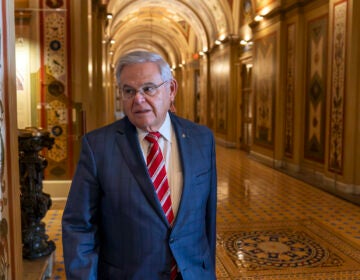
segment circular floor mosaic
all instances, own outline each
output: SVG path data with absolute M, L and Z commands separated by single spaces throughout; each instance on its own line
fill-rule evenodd
M 226 239 L 224 244 L 228 252 L 235 260 L 237 265 L 241 267 L 254 268 L 260 267 L 283 268 L 308 267 L 318 266 L 325 262 L 329 254 L 327 250 L 318 244 L 306 234 L 302 232 L 284 231 L 253 231 L 251 232 L 239 232 L 229 235 Z

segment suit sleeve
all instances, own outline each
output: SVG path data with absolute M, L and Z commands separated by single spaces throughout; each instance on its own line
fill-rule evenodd
M 216 221 L 217 199 L 217 181 L 216 160 L 215 143 L 213 135 L 211 136 L 212 141 L 211 158 L 211 172 L 210 191 L 209 198 L 207 203 L 206 220 L 206 225 L 207 235 L 209 242 L 211 253 L 212 259 L 215 268 L 216 241 Z
M 62 219 L 63 249 L 64 261 L 67 279 L 97 279 L 98 247 L 98 204 L 100 192 L 100 188 L 96 174 L 96 166 L 93 153 L 87 140 L 86 135 L 82 141 L 82 148 L 76 172 L 73 179 L 64 213 Z

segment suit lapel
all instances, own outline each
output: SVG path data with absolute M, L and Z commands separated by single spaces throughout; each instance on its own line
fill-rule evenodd
M 149 202 L 155 210 L 158 215 L 168 224 L 166 217 L 157 198 L 155 191 L 147 170 L 146 164 L 143 157 L 140 145 L 138 139 L 136 129 L 129 121 L 126 117 L 121 124 L 125 124 L 117 130 L 116 139 L 117 144 L 121 147 L 120 150 L 122 154 L 123 159 L 127 164 L 136 181 Z
M 191 202 L 191 190 L 190 188 L 193 175 L 192 169 L 192 162 L 197 162 L 192 160 L 191 143 L 190 145 L 191 138 L 190 131 L 182 126 L 174 117 L 170 114 L 175 133 L 176 135 L 179 152 L 180 159 L 182 168 L 183 178 L 183 189 L 177 216 L 174 223 L 174 227 L 176 227 L 176 224 L 186 217 L 183 215 L 187 212 L 185 210 L 188 206 L 187 203 Z

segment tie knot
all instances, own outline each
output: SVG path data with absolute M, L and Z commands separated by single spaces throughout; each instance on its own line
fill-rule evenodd
M 146 140 L 152 143 L 157 142 L 158 140 L 161 136 L 162 135 L 158 132 L 149 132 L 145 137 Z

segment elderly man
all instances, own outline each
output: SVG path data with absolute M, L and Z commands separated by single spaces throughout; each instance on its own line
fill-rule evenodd
M 173 77 L 169 66 L 159 54 L 142 51 L 127 54 L 119 59 L 116 68 L 116 75 L 118 86 L 121 91 L 125 117 L 109 125 L 86 134 L 83 138 L 80 158 L 63 215 L 63 242 L 66 273 L 68 279 L 98 279 L 167 280 L 171 279 L 198 280 L 215 280 L 216 213 L 217 182 L 214 137 L 209 129 L 181 118 L 170 112 L 177 90 L 177 82 Z

